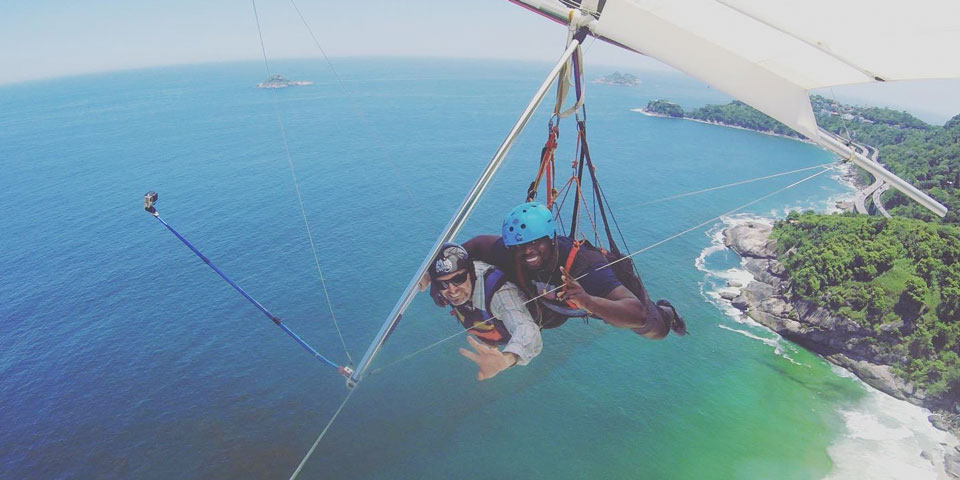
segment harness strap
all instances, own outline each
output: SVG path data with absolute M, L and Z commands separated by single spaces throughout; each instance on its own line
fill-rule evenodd
M 507 281 L 507 279 L 503 271 L 498 268 L 494 267 L 485 274 L 484 279 L 485 308 L 488 313 L 492 313 L 491 303 L 494 295 Z
M 554 185 L 553 173 L 554 167 L 554 153 L 558 145 L 557 140 L 559 133 L 558 126 L 550 122 L 548 129 L 548 138 L 542 150 L 541 156 L 541 160 L 536 178 L 528 188 L 527 197 L 526 201 L 533 201 L 536 196 L 541 179 L 546 175 L 547 203 L 547 207 L 551 208 L 556 196 Z
M 510 333 L 499 319 L 493 316 L 491 309 L 491 305 L 494 294 L 508 281 L 503 271 L 497 268 L 492 268 L 485 273 L 482 280 L 484 289 L 484 303 L 482 307 L 474 305 L 469 310 L 461 310 L 459 306 L 453 306 L 450 312 L 463 327 L 480 340 L 489 345 L 504 345 L 510 340 Z
M 580 249 L 584 242 L 583 240 L 574 240 L 571 247 L 570 251 L 565 262 L 564 271 L 566 275 L 572 275 L 571 268 Z M 566 301 L 567 305 L 571 307 L 579 309 L 580 307 L 570 301 Z

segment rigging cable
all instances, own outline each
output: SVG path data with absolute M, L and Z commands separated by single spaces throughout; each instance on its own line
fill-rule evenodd
M 349 100 L 351 105 L 361 120 L 365 131 L 365 136 L 371 138 L 377 138 L 373 134 L 374 129 L 370 125 L 369 121 L 363 109 L 358 106 L 358 103 L 354 97 L 346 88 L 338 72 L 322 47 L 316 36 L 294 0 L 290 0 L 300 19 L 314 43 L 322 55 L 328 67 L 333 73 L 337 81 L 338 88 Z M 387 161 L 390 165 L 393 171 L 393 176 L 398 182 L 414 206 L 424 215 L 428 215 L 429 213 L 413 194 L 408 184 L 399 174 L 402 170 L 399 168 L 390 155 L 383 153 L 383 150 L 378 148 L 377 150 Z
M 594 272 L 610 266 L 656 247 L 730 215 L 770 197 L 801 184 L 831 170 L 831 168 L 824 168 L 823 170 L 802 179 L 735 208 L 652 244 L 581 275 L 574 279 L 579 280 Z M 419 349 L 407 355 L 371 371 L 370 376 L 381 373 L 386 369 L 405 361 L 417 355 L 464 334 L 477 327 L 496 320 L 498 316 L 494 316 L 489 319 L 474 326 L 456 333 Z M 563 288 L 561 285 L 528 300 L 519 307 L 523 308 L 528 304 Z
M 351 365 L 355 364 L 347 348 L 340 328 L 335 316 L 328 291 L 326 287 L 315 246 L 309 226 L 287 141 L 285 128 L 283 123 L 276 92 L 273 92 L 274 107 L 282 135 L 284 148 L 297 196 L 301 212 L 323 290 L 335 326 L 342 345 Z M 349 400 L 352 396 L 354 389 L 350 389 L 347 395 L 331 417 L 318 437 L 301 461 L 289 479 L 295 480 L 300 472 Z M 261 48 L 268 77 L 271 75 L 263 40 L 259 17 L 256 7 L 256 0 L 251 0 L 253 5 Z
M 727 184 L 670 196 L 644 202 L 632 205 L 626 208 L 634 208 L 671 200 L 699 194 L 722 189 L 777 177 L 820 168 L 826 168 L 835 165 L 836 161 L 783 172 Z
M 598 268 L 594 271 L 609 267 L 614 264 L 644 252 L 678 237 L 704 226 L 709 223 L 720 219 L 761 201 L 774 195 L 803 183 L 831 170 L 829 167 L 824 169 L 801 180 L 749 202 L 734 209 L 697 225 L 639 250 Z M 577 281 L 590 273 L 577 277 Z
M 844 117 L 845 114 L 841 111 L 837 113 L 840 118 L 842 126 L 846 135 L 845 140 L 850 143 L 854 143 L 851 134 L 851 133 Z M 831 86 L 830 91 L 834 101 L 838 107 L 841 105 L 832 86 Z
M 280 109 L 276 90 L 271 88 L 275 113 L 280 128 L 285 155 L 288 163 L 308 239 L 315 262 L 328 308 L 336 330 L 350 365 L 354 364 L 353 360 L 345 343 L 343 335 L 335 315 L 330 297 L 325 283 L 316 248 L 309 225 L 289 147 Z M 251 0 L 253 5 L 260 44 L 268 79 L 271 74 L 263 40 L 259 17 L 256 6 L 256 0 Z
M 351 397 L 356 388 L 352 389 L 349 389 L 348 393 L 342 402 L 321 432 L 316 440 L 301 461 L 289 479 L 290 480 L 296 480 L 302 469 L 312 455 L 319 444 Z

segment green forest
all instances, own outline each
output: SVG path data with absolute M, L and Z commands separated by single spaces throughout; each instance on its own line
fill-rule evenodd
M 678 118 L 684 117 L 685 115 L 683 108 L 676 104 L 665 100 L 657 100 L 649 102 L 644 110 L 661 115 Z
M 811 212 L 793 214 L 776 224 L 773 235 L 778 241 L 779 257 L 791 281 L 793 295 L 817 304 L 856 322 L 872 335 L 867 338 L 876 354 L 891 359 L 898 374 L 922 387 L 929 395 L 956 403 L 960 397 L 960 219 L 960 114 L 941 126 L 930 125 L 905 112 L 884 108 L 847 106 L 820 96 L 811 96 L 811 103 L 819 125 L 827 130 L 878 149 L 881 164 L 946 205 L 950 211 L 942 220 L 892 188 L 884 195 L 884 207 L 895 217 L 889 218 L 847 214 L 822 215 Z M 663 100 L 647 104 L 648 111 L 800 137 L 782 124 L 738 100 L 725 105 L 709 105 L 686 113 L 677 105 Z
M 734 101 L 724 105 L 708 105 L 686 113 L 688 118 L 723 124 L 734 125 L 754 130 L 796 137 L 801 137 L 798 133 L 781 123 L 740 101 Z
M 878 354 L 896 358 L 895 369 L 904 377 L 921 385 L 931 396 L 956 399 L 960 394 L 960 238 L 960 228 L 905 218 L 888 218 L 853 214 L 831 215 L 795 212 L 776 224 L 773 235 L 777 241 L 778 253 L 792 284 L 793 295 L 813 302 L 854 321 L 872 333 L 871 341 Z

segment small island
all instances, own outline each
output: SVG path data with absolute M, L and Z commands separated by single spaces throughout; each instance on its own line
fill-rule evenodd
M 614 73 L 597 79 L 593 83 L 622 86 L 639 86 L 642 82 L 640 79 L 633 75 L 628 73 L 622 75 L 619 71 Z
M 267 81 L 257 84 L 257 88 L 270 88 L 268 89 L 284 88 L 294 86 L 301 86 L 312 85 L 314 82 L 306 81 L 297 81 L 289 80 L 279 74 L 275 74 L 270 76 Z
M 657 116 L 662 116 L 676 118 L 685 118 L 685 113 L 683 108 L 676 104 L 665 100 L 650 101 L 645 108 L 640 110 L 644 113 Z

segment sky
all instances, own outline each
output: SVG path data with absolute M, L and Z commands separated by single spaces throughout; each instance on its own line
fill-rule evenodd
M 39 0 L 32 2 L 6 2 L 0 24 L 0 85 L 70 75 L 176 64 L 262 59 L 253 0 L 71 0 Z M 370 0 L 360 1 L 294 0 L 329 57 L 380 56 L 408 56 L 553 61 L 562 51 L 567 29 L 504 0 Z M 837 88 L 819 93 L 848 103 L 887 106 L 908 111 L 925 120 L 939 124 L 960 112 L 960 80 L 899 83 Z M 317 58 L 320 53 L 289 0 L 255 0 L 269 58 Z M 627 72 L 673 69 L 652 59 L 592 40 L 587 43 L 588 64 L 618 67 Z

